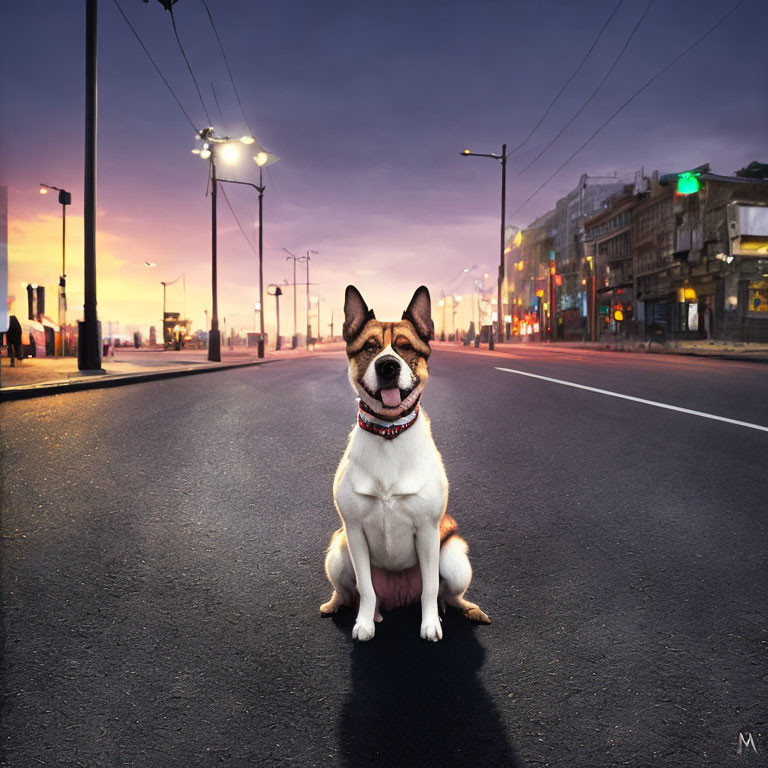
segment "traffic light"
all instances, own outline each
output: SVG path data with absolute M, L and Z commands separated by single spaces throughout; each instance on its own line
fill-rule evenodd
M 687 195 L 697 193 L 700 189 L 700 184 L 698 174 L 693 172 L 684 172 L 679 174 L 677 180 L 676 192 L 680 195 Z

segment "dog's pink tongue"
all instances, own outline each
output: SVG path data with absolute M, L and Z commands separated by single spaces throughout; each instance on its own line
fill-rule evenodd
M 382 389 L 381 392 L 381 396 L 383 404 L 388 407 L 395 407 L 401 404 L 400 392 L 398 388 Z

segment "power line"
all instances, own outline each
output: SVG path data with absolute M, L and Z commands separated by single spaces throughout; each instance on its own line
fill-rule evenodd
M 213 82 L 212 80 L 210 83 L 213 97 L 216 107 L 222 122 L 222 125 L 226 134 L 229 133 L 227 125 L 224 119 L 222 111 L 216 94 Z
M 178 97 L 144 44 L 141 38 L 135 29 L 119 4 L 118 0 L 114 0 L 116 6 L 129 27 L 152 64 L 176 102 L 182 112 L 196 133 L 198 129 L 181 103 Z
M 599 41 L 603 33 L 615 15 L 619 8 L 623 4 L 623 0 L 619 1 L 601 28 L 589 49 L 579 64 L 550 103 L 536 124 L 523 141 L 508 152 L 509 156 L 521 149 L 530 139 L 543 122 L 556 102 L 565 91 L 567 87 L 577 75 L 587 60 Z
M 521 175 L 533 166 L 562 135 L 565 131 L 578 117 L 595 97 L 608 79 L 622 57 L 642 22 L 648 13 L 655 0 L 650 0 L 648 4 L 627 38 L 624 45 L 601 81 L 588 98 L 581 106 L 575 114 L 563 126 L 556 135 L 517 175 Z
M 176 40 L 196 89 L 205 115 L 209 126 L 210 126 L 212 122 L 208 113 L 198 84 L 182 44 L 177 30 L 174 13 L 171 4 L 166 7 L 170 15 L 173 29 Z
M 253 252 L 258 254 L 257 250 L 248 237 L 245 232 L 238 217 L 237 216 L 231 204 L 227 195 L 226 190 L 224 186 L 219 186 L 219 188 L 223 194 L 226 202 L 243 236 L 247 242 L 249 246 Z
M 516 210 L 511 213 L 510 218 L 517 214 L 572 160 L 623 110 L 654 82 L 671 68 L 688 53 L 702 42 L 742 6 L 745 0 L 739 0 L 735 5 L 704 33 L 684 50 L 667 65 L 654 75 L 630 97 L 592 133 L 590 137 L 563 162 Z
M 231 84 L 245 124 L 248 129 L 251 136 L 256 138 L 256 135 L 251 126 L 248 120 L 239 94 L 224 46 L 216 27 L 209 8 L 205 0 L 201 0 L 204 7 L 221 52 L 229 78 Z M 272 178 L 269 167 L 267 167 L 266 172 L 270 182 L 276 194 L 280 197 L 279 191 Z M 263 150 L 263 147 L 257 138 L 257 145 Z M 214 99 L 216 98 L 214 93 Z M 219 107 L 220 115 L 221 111 Z
M 237 87 L 236 87 L 234 79 L 224 47 L 213 20 L 211 13 L 205 0 L 201 0 L 208 17 L 212 28 L 219 45 L 236 99 L 240 108 L 241 113 L 251 136 L 256 137 L 249 123 L 244 110 Z

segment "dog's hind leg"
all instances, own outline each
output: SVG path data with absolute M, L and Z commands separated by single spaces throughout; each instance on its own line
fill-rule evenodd
M 440 603 L 458 607 L 468 619 L 481 623 L 490 623 L 490 618 L 475 604 L 463 598 L 472 577 L 472 570 L 467 553 L 468 548 L 466 543 L 459 535 L 453 535 L 443 543 L 440 551 L 439 568 L 440 576 L 442 580 L 439 593 Z
M 330 616 L 338 612 L 340 606 L 353 606 L 356 586 L 354 570 L 351 561 L 343 529 L 340 529 L 333 534 L 325 561 L 326 574 L 334 589 L 331 599 L 320 606 L 320 613 L 326 616 Z

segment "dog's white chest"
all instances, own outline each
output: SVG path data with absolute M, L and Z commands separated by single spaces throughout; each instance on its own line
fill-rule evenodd
M 438 525 L 446 505 L 448 488 L 442 461 L 431 437 L 428 420 L 422 413 L 418 418 L 424 420 L 390 442 L 356 428 L 337 472 L 334 495 L 339 512 L 347 525 L 354 521 L 362 526 L 368 543 L 372 564 L 392 570 L 398 570 L 416 565 L 414 534 L 418 528 Z

